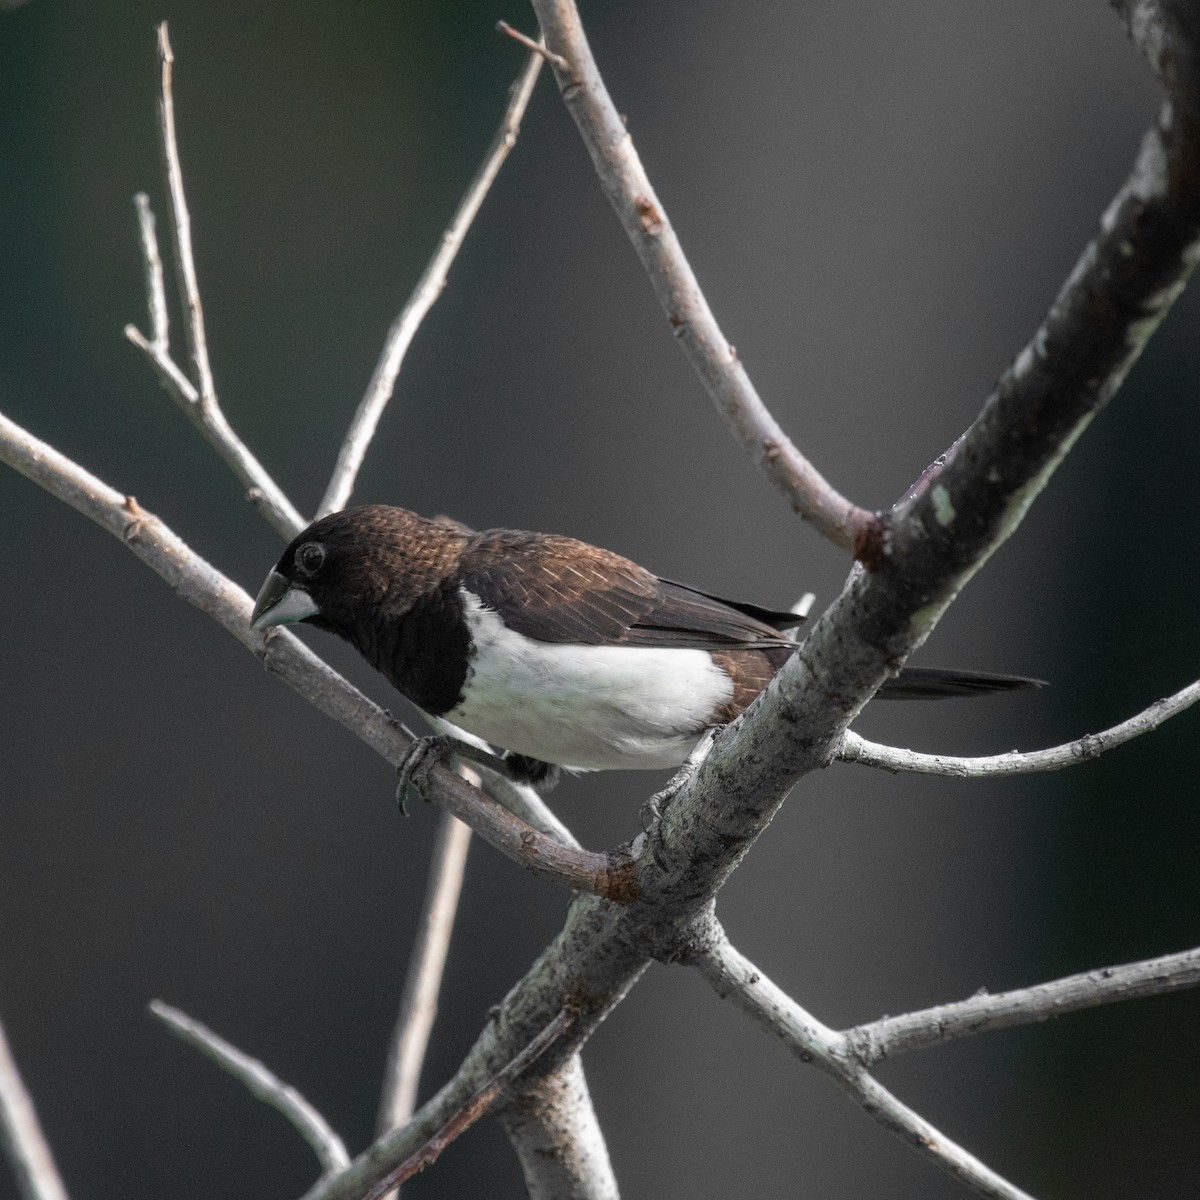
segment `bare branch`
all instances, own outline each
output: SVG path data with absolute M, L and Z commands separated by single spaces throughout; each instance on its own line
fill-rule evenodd
M 349 499 L 366 451 L 393 390 L 404 357 L 419 326 L 445 286 L 448 273 L 472 223 L 502 165 L 515 143 L 542 61 L 538 53 L 531 53 L 520 75 L 511 86 L 509 102 L 498 129 L 451 222 L 410 297 L 388 332 L 383 352 L 349 428 L 319 510 L 319 516 L 342 509 Z
M 998 1200 L 1031 1200 L 1027 1193 L 1016 1187 L 948 1138 L 889 1092 L 850 1057 L 845 1036 L 821 1024 L 745 959 L 730 943 L 714 919 L 711 935 L 690 960 L 721 997 L 729 999 L 803 1061 L 822 1069 L 874 1119 L 978 1194 Z
M 579 1057 L 576 1053 L 554 1070 L 515 1090 L 515 1096 L 495 1114 L 519 1155 L 530 1200 L 618 1200 L 618 1189 L 603 1136 L 594 1111 Z
M 1162 723 L 1200 700 L 1200 680 L 1168 697 L 1156 701 L 1140 713 L 1111 728 L 1055 747 L 1029 752 L 1014 751 L 990 756 L 966 757 L 923 753 L 874 743 L 849 730 L 844 733 L 838 756 L 841 760 L 892 771 L 970 778 L 1000 777 L 1059 770 L 1089 760 L 1156 728 Z
M 151 346 L 154 352 L 166 353 L 169 343 L 169 318 L 165 290 L 163 266 L 157 242 L 155 217 L 146 193 L 140 192 L 133 197 L 138 216 L 143 254 L 150 321 L 152 333 Z
M 349 1157 L 342 1141 L 316 1109 L 294 1088 L 278 1079 L 264 1064 L 241 1051 L 202 1024 L 181 1011 L 156 999 L 149 1006 L 149 1011 L 178 1036 L 200 1051 L 241 1082 L 252 1094 L 280 1112 L 311 1146 L 326 1174 L 336 1172 L 348 1165 Z
M 157 32 L 160 63 L 160 131 L 175 242 L 175 256 L 185 317 L 185 328 L 199 385 L 193 384 L 170 356 L 165 288 L 153 214 L 144 193 L 134 198 L 138 210 L 152 335 L 148 339 L 132 325 L 125 326 L 126 337 L 147 355 L 165 390 L 210 442 L 247 490 L 246 497 L 288 541 L 307 524 L 270 476 L 230 426 L 221 409 L 214 388 L 204 332 L 203 316 L 192 250 L 190 225 L 176 140 L 171 82 L 173 57 L 164 21 Z
M 887 1057 L 986 1032 L 1040 1022 L 1083 1009 L 1200 986 L 1200 948 L 1142 961 L 1084 972 L 1026 988 L 990 995 L 984 992 L 963 1000 L 872 1022 L 844 1031 L 850 1050 L 865 1067 Z
M 400 1127 L 409 1120 L 414 1110 L 422 1064 L 436 1015 L 438 994 L 449 947 L 470 841 L 470 828 L 445 812 L 440 819 L 431 856 L 424 907 L 403 990 L 400 1010 L 388 1053 L 377 1130 L 379 1135 Z
M 174 58 L 169 39 L 167 21 L 158 25 L 157 40 L 160 68 L 159 114 L 161 143 L 176 251 L 176 269 L 185 319 L 184 323 L 190 354 L 195 371 L 201 407 L 206 408 L 215 403 L 215 393 L 204 328 L 204 320 L 192 249 L 190 219 L 183 183 L 175 128 L 172 80 Z
M 568 1009 L 562 1009 L 545 1028 L 490 1081 L 455 1112 L 447 1122 L 412 1155 L 383 1177 L 368 1192 L 364 1200 L 378 1200 L 435 1161 L 443 1150 L 492 1107 L 510 1084 L 543 1054 L 572 1024 L 574 1017 Z
M 503 20 L 499 20 L 496 25 L 497 31 L 506 35 L 560 69 L 566 70 L 569 66 L 564 58 L 549 51 L 542 40 L 536 41 L 513 27 Z
M 32 1099 L 22 1080 L 3 1027 L 0 1022 L 0 1147 L 9 1161 L 15 1175 L 19 1192 L 23 1200 L 68 1200 L 67 1193 L 38 1120 Z
M 279 628 L 260 635 L 249 628 L 252 598 L 195 553 L 159 519 L 139 506 L 134 499 L 120 494 L 0 413 L 0 459 L 108 530 L 161 576 L 185 599 L 215 619 L 286 683 L 381 754 L 393 767 L 402 761 L 411 742 L 398 723 L 303 646 L 294 636 Z M 484 840 L 534 873 L 546 875 L 575 890 L 592 892 L 625 902 L 634 896 L 631 863 L 619 853 L 598 854 L 572 849 L 529 827 L 446 767 L 431 770 L 431 799 L 472 827 Z
M 875 516 L 839 495 L 789 439 L 762 401 L 732 346 L 721 331 L 595 64 L 573 0 L 532 0 L 549 48 L 567 65 L 555 64 L 555 72 L 564 100 L 581 133 L 605 191 L 648 274 L 675 334 L 717 407 L 750 458 L 784 496 L 792 508 L 838 546 L 858 552 L 875 529 Z
M 1131 38 L 1146 58 L 1154 74 L 1162 81 L 1168 92 L 1195 116 L 1200 113 L 1200 17 L 1192 0 L 1110 0 L 1119 13 Z

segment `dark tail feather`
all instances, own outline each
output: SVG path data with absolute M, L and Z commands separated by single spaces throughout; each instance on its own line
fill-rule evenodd
M 885 699 L 934 699 L 977 696 L 987 694 L 1044 687 L 1045 681 L 1020 676 L 922 667 L 904 667 L 899 676 L 884 683 L 877 695 Z

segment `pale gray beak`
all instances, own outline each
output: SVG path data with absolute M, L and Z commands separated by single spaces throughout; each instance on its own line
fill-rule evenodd
M 252 629 L 261 631 L 273 626 L 297 623 L 320 612 L 319 607 L 310 595 L 298 585 L 291 583 L 274 568 L 268 575 L 258 594 L 250 623 Z

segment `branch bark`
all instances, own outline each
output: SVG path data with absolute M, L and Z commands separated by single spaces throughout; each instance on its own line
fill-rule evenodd
M 1200 984 L 1200 948 L 1142 961 L 1084 972 L 1037 985 L 992 995 L 978 994 L 967 999 L 861 1025 L 845 1031 L 848 1047 L 863 1065 L 868 1066 L 887 1057 L 986 1032 L 1044 1021 L 1067 1013 L 1116 1002 L 1192 988 Z
M 32 1099 L 22 1079 L 2 1024 L 0 1024 L 0 1147 L 9 1161 L 15 1175 L 18 1189 L 23 1200 L 68 1200 L 67 1193 L 40 1125 Z
M 511 87 L 509 102 L 498 129 L 451 222 L 410 297 L 388 332 L 384 349 L 339 452 L 335 468 L 319 508 L 319 517 L 343 508 L 351 496 L 358 473 L 381 416 L 392 394 L 404 357 L 419 326 L 445 286 L 451 266 L 497 174 L 517 140 L 520 126 L 543 61 L 539 53 L 531 51 L 521 72 Z
M 241 1082 L 252 1094 L 280 1112 L 309 1144 L 326 1174 L 342 1170 L 349 1160 L 344 1144 L 318 1111 L 292 1086 L 284 1083 L 260 1061 L 248 1055 L 184 1012 L 155 999 L 149 1006 L 150 1012 L 161 1021 L 177 1036 L 197 1049 Z
M 836 1082 L 870 1116 L 976 1193 L 992 1200 L 1033 1200 L 1029 1195 L 996 1173 L 894 1096 L 849 1055 L 847 1037 L 823 1025 L 762 974 L 732 946 L 714 920 L 709 937 L 691 961 L 719 995 L 730 1000 L 805 1063 L 816 1066 Z
M 1152 731 L 1165 721 L 1195 704 L 1200 698 L 1200 680 L 1168 697 L 1157 701 L 1135 716 L 1109 729 L 1055 747 L 1029 752 L 1014 751 L 990 756 L 956 756 L 922 753 L 871 742 L 850 730 L 844 734 L 837 755 L 840 760 L 896 772 L 908 772 L 944 776 L 976 778 L 1001 777 L 1063 769 L 1094 758 L 1145 733 Z
M 508 1087 L 550 1047 L 570 1027 L 573 1017 L 569 1010 L 564 1009 L 482 1088 L 458 1108 L 433 1135 L 410 1156 L 373 1185 L 367 1192 L 365 1200 L 380 1200 L 438 1158 L 443 1150 L 493 1107 Z
M 556 1070 L 622 998 L 651 960 L 706 962 L 712 899 L 800 777 L 830 762 L 850 722 L 883 680 L 926 638 L 955 596 L 1012 530 L 1096 411 L 1107 402 L 1191 271 L 1200 247 L 1200 177 L 1195 103 L 1175 96 L 1145 140 L 1133 172 L 1040 328 L 935 479 L 898 505 L 879 538 L 854 539 L 865 565 L 763 695 L 715 744 L 713 750 L 664 815 L 661 834 L 678 870 L 666 871 L 639 845 L 624 907 L 586 895 L 573 901 L 565 928 L 496 1011 L 454 1078 L 401 1129 L 377 1142 L 339 1175 L 317 1183 L 309 1199 L 358 1196 L 387 1176 L 514 1059 L 564 1007 L 576 1015 L 571 1030 L 545 1053 L 538 1074 Z M 559 0 L 535 0 L 553 51 L 566 56 L 573 75 L 561 81 L 568 105 L 608 101 L 587 51 L 574 6 Z M 863 1074 L 856 1085 L 862 1106 L 931 1153 L 941 1137 Z M 628 195 L 624 185 L 615 189 L 619 205 L 629 200 L 642 228 L 634 242 L 654 261 L 656 245 L 676 245 L 651 191 Z M 774 1006 L 809 1022 L 821 1038 L 831 1034 L 785 997 L 757 995 L 740 959 L 730 957 L 713 975 L 730 980 L 747 1009 Z M 101 521 L 141 551 L 148 537 L 160 537 L 159 524 L 115 493 Z M 739 369 L 713 322 L 699 356 L 702 372 L 713 366 L 716 391 L 737 387 Z M 603 175 L 610 157 L 620 161 L 634 185 L 641 170 L 609 105 L 596 110 L 613 143 L 592 150 Z M 44 449 L 25 446 L 21 469 L 35 478 L 45 473 Z M 857 522 L 824 518 L 843 545 Z M 985 1180 L 989 1195 L 1024 1195 L 998 1178 Z M 61 496 L 80 492 L 79 480 L 61 479 Z M 1170 69 L 1165 78 L 1191 80 L 1195 72 Z M 675 259 L 656 278 L 665 290 Z M 828 1056 L 841 1044 L 833 1033 Z M 0 423 L 0 447 L 9 423 Z
M 522 1086 L 496 1116 L 517 1152 L 523 1171 L 529 1200 L 618 1200 L 618 1187 L 589 1093 L 578 1053 L 565 1060 L 555 1070 Z
M 715 404 L 746 453 L 799 514 L 834 543 L 857 553 L 872 542 L 877 518 L 840 495 L 800 452 L 767 408 L 717 322 L 594 61 L 575 4 L 569 0 L 532 0 L 549 50 L 558 57 L 551 62 L 564 101 L 588 149 L 601 184 L 648 275 L 674 333 Z
M 167 338 L 167 314 L 161 264 L 152 214 L 144 196 L 137 198 L 152 331 L 149 340 L 130 324 L 125 329 L 126 337 L 147 355 L 165 390 L 198 428 L 246 488 L 246 497 L 288 541 L 307 524 L 231 427 L 220 406 L 214 386 L 204 330 L 204 320 L 192 247 L 190 225 L 175 129 L 172 77 L 174 59 L 165 20 L 158 26 L 158 48 L 160 64 L 160 137 L 175 246 L 175 265 L 185 317 L 184 325 L 197 380 L 194 384 L 171 358 Z
M 440 818 L 431 857 L 425 902 L 405 980 L 401 1004 L 386 1063 L 377 1132 L 382 1134 L 406 1124 L 414 1111 L 422 1064 L 436 1015 L 438 994 L 450 943 L 471 836 L 470 828 L 445 812 Z

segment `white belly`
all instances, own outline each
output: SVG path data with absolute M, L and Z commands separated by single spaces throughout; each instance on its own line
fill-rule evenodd
M 541 643 L 511 631 L 471 593 L 464 591 L 465 612 L 475 648 L 461 702 L 444 718 L 501 748 L 548 762 L 581 769 L 647 769 L 682 765 L 716 711 L 732 697 L 732 682 L 704 650 Z

